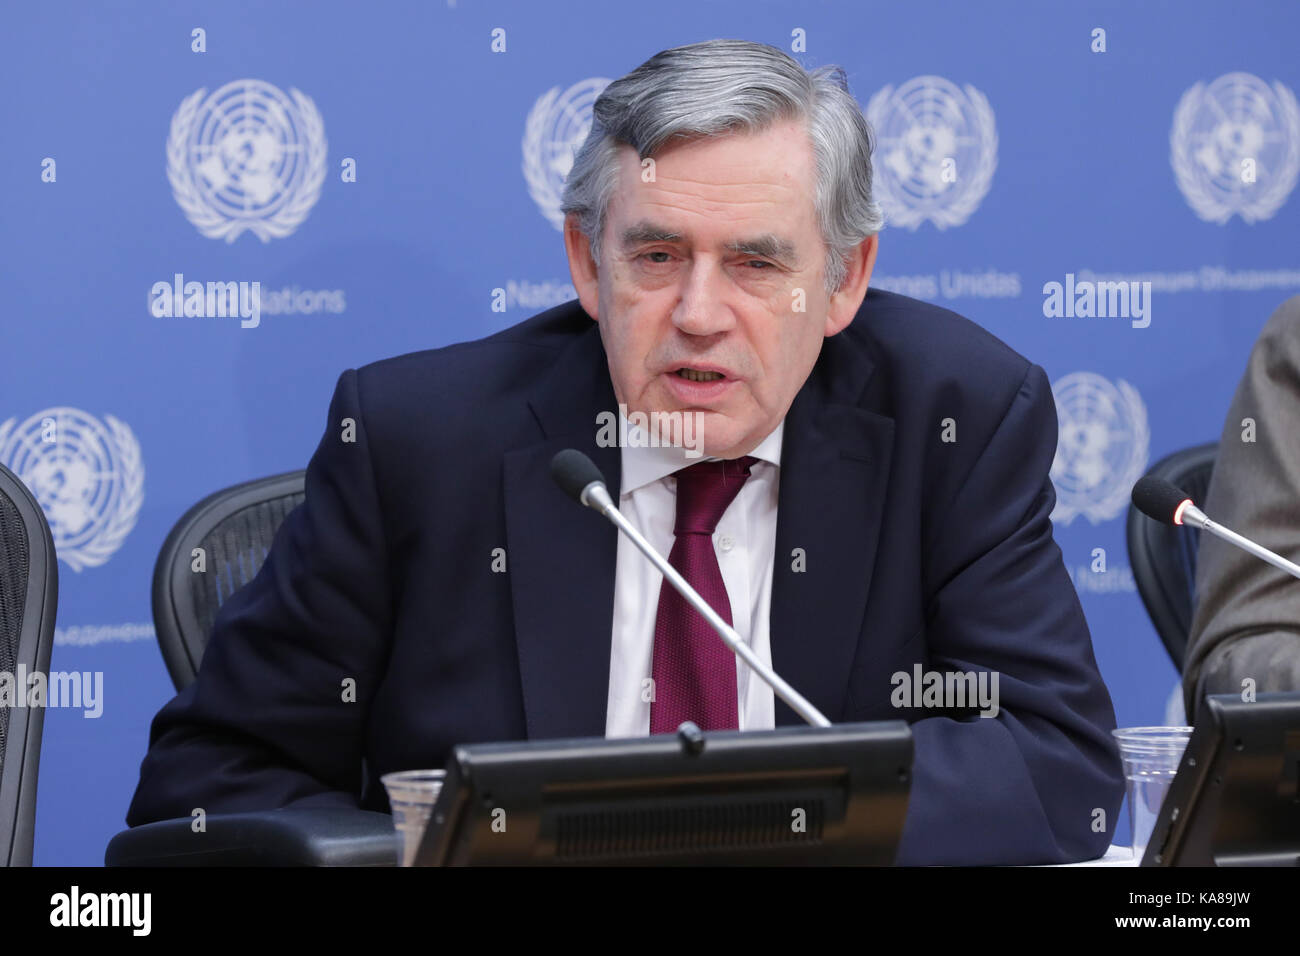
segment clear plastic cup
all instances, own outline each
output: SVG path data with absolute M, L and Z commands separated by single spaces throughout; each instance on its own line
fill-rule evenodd
M 1134 860 L 1140 860 L 1145 851 L 1164 800 L 1175 776 L 1192 731 L 1191 727 L 1161 727 L 1122 728 L 1112 731 L 1119 745 L 1126 781 Z
M 412 866 L 433 808 L 442 787 L 445 776 L 445 769 L 431 770 L 412 770 L 389 773 L 380 777 L 386 789 L 392 810 L 395 828 L 400 837 L 397 862 L 402 866 Z

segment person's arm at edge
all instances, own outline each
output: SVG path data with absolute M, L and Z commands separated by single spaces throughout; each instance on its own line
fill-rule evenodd
M 129 826 L 192 814 L 197 808 L 209 813 L 270 809 L 286 806 L 358 806 L 366 716 L 388 654 L 392 617 L 386 543 L 370 445 L 363 419 L 358 372 L 350 369 L 339 378 L 330 407 L 326 431 L 305 473 L 306 501 L 287 516 L 257 577 L 222 606 L 196 680 L 155 716 L 138 786 L 126 818 Z
M 1255 344 L 1225 420 L 1212 478 L 1203 507 L 1212 519 L 1295 561 L 1300 561 L 1300 298 L 1288 299 L 1273 313 Z M 1300 690 L 1300 581 L 1227 543 L 1202 532 L 1199 543 L 1196 582 L 1197 602 L 1190 631 L 1184 673 L 1184 702 L 1189 723 L 1194 720 L 1197 706 L 1207 694 L 1242 694 L 1249 678 L 1256 692 Z

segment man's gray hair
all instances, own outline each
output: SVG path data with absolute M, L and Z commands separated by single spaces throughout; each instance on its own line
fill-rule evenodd
M 595 101 L 592 127 L 567 177 L 561 208 L 566 213 L 577 213 L 579 230 L 588 238 L 595 263 L 601 262 L 601 241 L 608 204 L 616 184 L 618 146 L 631 146 L 643 161 L 668 146 L 702 137 L 762 132 L 775 121 L 791 119 L 806 123 L 817 171 L 815 206 L 823 239 L 827 245 L 826 286 L 828 293 L 838 289 L 847 272 L 846 258 L 857 244 L 880 230 L 884 220 L 872 194 L 872 132 L 848 87 L 842 68 L 828 65 L 809 71 L 777 47 L 744 40 L 717 39 L 662 51 L 608 86 Z

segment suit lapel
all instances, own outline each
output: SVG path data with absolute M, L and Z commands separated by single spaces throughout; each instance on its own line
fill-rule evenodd
M 878 544 L 893 444 L 894 420 L 861 407 L 873 367 L 867 355 L 843 334 L 825 342 L 819 362 L 789 411 L 784 429 L 770 620 L 773 668 L 833 722 L 843 720 L 849 675 L 861 634 Z M 801 724 L 802 719 L 777 698 L 776 725 Z
M 550 460 L 555 453 L 571 446 L 589 455 L 602 472 L 615 498 L 620 485 L 620 457 L 617 447 L 596 447 L 597 413 L 617 409 L 597 326 L 594 322 L 563 354 L 530 403 L 543 437 L 533 445 L 507 453 L 503 462 L 508 565 L 527 730 L 529 739 L 605 735 L 617 541 L 617 531 L 605 518 L 569 499 L 550 479 Z

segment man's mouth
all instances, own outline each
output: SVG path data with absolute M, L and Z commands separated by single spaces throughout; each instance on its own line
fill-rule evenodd
M 726 377 L 722 373 L 715 371 L 700 370 L 684 367 L 676 370 L 675 374 L 680 377 L 696 382 L 707 382 L 720 380 Z

